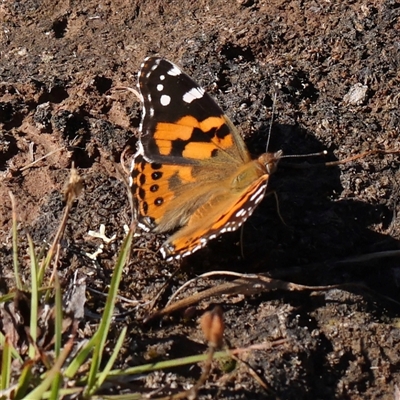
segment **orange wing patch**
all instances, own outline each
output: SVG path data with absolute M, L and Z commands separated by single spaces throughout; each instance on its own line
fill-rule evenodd
M 135 197 L 137 201 L 140 214 L 143 217 L 150 217 L 157 224 L 162 218 L 169 203 L 175 198 L 175 194 L 171 187 L 183 185 L 196 181 L 192 174 L 193 168 L 190 166 L 163 165 L 155 163 L 149 163 L 141 157 L 135 161 L 135 168 L 132 174 L 132 185 Z
M 209 117 L 202 121 L 198 121 L 197 119 L 191 116 L 185 116 L 175 122 L 161 122 L 157 123 L 153 137 L 160 155 L 165 156 L 180 156 L 188 159 L 201 160 L 212 157 L 216 150 L 221 149 L 227 149 L 233 146 L 233 141 L 232 134 L 223 117 L 224 116 L 215 116 Z

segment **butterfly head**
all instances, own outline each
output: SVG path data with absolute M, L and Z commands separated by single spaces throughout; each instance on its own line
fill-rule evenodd
M 277 165 L 279 161 L 283 154 L 284 153 L 280 150 L 274 153 L 265 153 L 260 156 L 257 160 L 260 164 L 264 166 L 268 174 L 270 175 L 276 171 Z

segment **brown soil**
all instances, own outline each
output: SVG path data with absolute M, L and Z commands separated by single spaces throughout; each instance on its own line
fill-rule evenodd
M 22 228 L 30 233 L 38 247 L 52 240 L 64 207 L 62 192 L 73 161 L 85 181 L 84 192 L 74 206 L 64 239 L 60 273 L 66 287 L 76 272 L 87 279 L 89 315 L 81 322 L 83 336 L 98 322 L 92 315 L 101 311 L 104 300 L 93 293 L 93 288 L 106 293 L 120 244 L 132 217 L 122 171 L 118 166 L 123 148 L 136 142 L 141 106 L 130 92 L 113 90 L 120 86 L 135 86 L 138 67 L 145 56 L 157 54 L 176 62 L 212 94 L 243 134 L 250 151 L 255 155 L 264 152 L 271 118 L 275 89 L 278 85 L 270 148 L 271 152 L 282 148 L 285 154 L 303 154 L 328 149 L 328 159 L 341 159 L 370 149 L 394 149 L 399 142 L 400 56 L 400 2 L 393 0 L 320 2 L 312 1 L 210 0 L 187 2 L 153 0 L 60 2 L 28 0 L 21 2 L 3 2 L 0 8 L 0 82 L 0 254 L 3 291 L 13 288 L 11 248 L 11 207 L 8 191 L 16 196 L 21 240 L 25 237 Z M 286 337 L 287 342 L 270 350 L 252 352 L 244 359 L 273 391 L 265 391 L 242 364 L 228 374 L 217 364 L 200 398 L 239 399 L 392 399 L 400 379 L 400 353 L 399 304 L 400 269 L 397 255 L 381 253 L 400 249 L 399 154 L 373 155 L 339 167 L 294 168 L 326 161 L 319 158 L 283 162 L 271 181 L 285 225 L 279 217 L 274 196 L 268 196 L 245 225 L 242 240 L 239 233 L 226 234 L 183 262 L 179 274 L 173 278 L 159 307 L 179 285 L 198 274 L 212 270 L 233 270 L 238 272 L 269 273 L 272 277 L 309 285 L 361 283 L 366 287 L 354 286 L 322 292 L 297 292 L 277 291 L 256 296 L 212 299 L 223 306 L 227 328 L 225 334 L 231 345 L 240 347 Z M 143 325 L 141 321 L 148 309 L 137 309 L 121 300 L 115 312 L 133 311 L 114 325 L 115 333 L 127 323 L 130 334 L 117 368 L 205 351 L 205 345 L 196 324 L 197 314 L 184 323 L 178 315 L 161 324 Z M 180 264 L 164 262 L 156 251 L 163 238 L 148 234 L 137 238 L 119 293 L 128 299 L 151 300 Z M 199 378 L 200 368 L 153 374 L 134 383 L 130 390 L 147 391 L 177 382 L 178 386 Z M 95 252 L 102 241 L 89 235 L 89 230 L 98 231 L 103 223 L 108 237 L 116 235 L 117 239 L 103 249 L 94 262 L 84 254 Z M 52 151 L 56 152 L 26 170 L 22 168 Z M 373 253 L 378 257 L 361 260 L 342 260 Z M 349 96 L 359 85 L 362 90 L 359 98 Z M 25 259 L 25 242 L 20 244 L 21 260 Z M 241 258 L 240 241 L 246 258 Z

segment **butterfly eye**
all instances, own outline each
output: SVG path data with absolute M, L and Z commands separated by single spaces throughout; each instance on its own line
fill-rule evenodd
M 260 156 L 257 161 L 261 164 L 265 166 L 264 167 L 268 174 L 270 175 L 276 171 L 277 166 L 278 162 L 282 156 L 283 152 L 281 151 L 277 151 L 279 152 L 271 153 L 265 153 Z
M 267 171 L 269 175 L 273 174 L 276 171 L 277 167 L 277 161 L 275 160 L 270 160 L 265 166 Z

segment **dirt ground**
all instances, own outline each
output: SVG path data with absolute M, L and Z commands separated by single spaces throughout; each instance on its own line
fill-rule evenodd
M 201 304 L 190 319 L 178 313 L 160 323 L 142 324 L 149 309 L 135 306 L 121 298 L 115 310 L 125 316 L 116 319 L 115 333 L 128 324 L 130 334 L 117 368 L 204 352 L 206 348 L 196 322 L 201 310 L 220 303 L 224 311 L 227 339 L 233 348 L 285 338 L 285 343 L 267 350 L 251 352 L 242 357 L 271 390 L 263 389 L 242 363 L 228 373 L 217 362 L 200 398 L 237 399 L 394 399 L 400 376 L 400 268 L 399 263 L 400 237 L 400 154 L 376 154 L 340 166 L 326 167 L 322 163 L 373 150 L 399 149 L 400 111 L 400 2 L 395 0 L 356 1 L 271 0 L 137 1 L 25 1 L 0 4 L 0 235 L 1 285 L 3 294 L 13 288 L 11 245 L 11 207 L 8 191 L 15 193 L 20 224 L 21 260 L 26 260 L 24 232 L 29 231 L 38 247 L 52 240 L 64 207 L 62 193 L 73 161 L 84 179 L 84 190 L 73 209 L 64 239 L 60 271 L 65 288 L 76 274 L 86 277 L 88 301 L 80 335 L 84 338 L 96 325 L 105 300 L 94 291 L 106 292 L 121 242 L 132 217 L 120 159 L 125 146 L 135 146 L 142 108 L 133 94 L 116 88 L 136 85 L 138 68 L 145 56 L 158 54 L 178 64 L 211 93 L 241 131 L 252 155 L 264 153 L 276 93 L 276 107 L 273 117 L 270 151 L 283 150 L 288 156 L 328 150 L 327 157 L 283 160 L 269 187 L 276 192 L 283 223 L 278 214 L 275 196 L 267 196 L 242 231 L 224 235 L 181 263 L 165 263 L 156 251 L 164 237 L 147 234 L 138 236 L 119 292 L 125 299 L 151 301 L 180 264 L 181 268 L 156 306 L 161 307 L 182 283 L 204 272 L 219 270 L 268 274 L 272 277 L 308 285 L 355 284 L 342 289 L 292 292 L 282 290 L 250 296 L 218 297 Z M 145 392 L 165 386 L 183 387 L 199 378 L 201 368 L 164 371 L 141 378 L 123 390 Z M 99 231 L 102 223 L 107 237 L 117 236 L 109 245 L 88 232 Z M 104 247 L 93 261 L 86 255 L 96 253 L 101 243 Z M 46 154 L 47 158 L 23 169 Z M 211 284 L 205 280 L 197 291 Z M 28 265 L 24 279 L 29 282 Z

